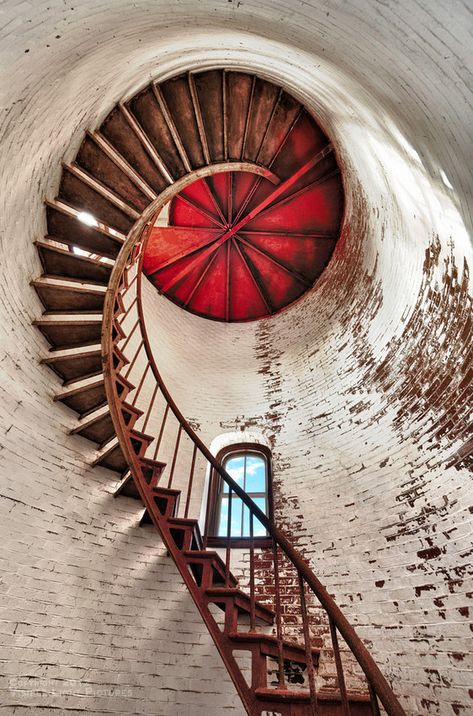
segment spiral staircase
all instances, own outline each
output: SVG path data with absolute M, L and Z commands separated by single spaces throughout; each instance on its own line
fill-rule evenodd
M 64 167 L 57 199 L 46 202 L 48 236 L 36 243 L 44 272 L 33 284 L 46 311 L 35 323 L 52 347 L 44 361 L 64 382 L 56 398 L 79 415 L 73 432 L 97 444 L 95 464 L 117 472 L 122 479 L 115 495 L 137 499 L 145 508 L 141 521 L 156 526 L 212 637 L 246 709 L 253 716 L 404 714 L 391 688 L 342 612 L 284 533 L 255 504 L 220 465 L 182 415 L 162 377 L 146 329 L 142 300 L 144 274 L 169 298 L 186 309 L 219 320 L 246 320 L 275 313 L 302 296 L 322 272 L 335 246 L 343 215 L 343 189 L 334 151 L 321 129 L 300 103 L 276 85 L 246 73 L 216 70 L 184 74 L 147 88 L 113 109 L 97 131 L 88 132 L 73 163 Z M 242 576 L 233 572 L 230 530 L 223 554 L 209 548 L 196 519 L 202 496 L 196 488 L 209 465 L 244 503 L 250 514 L 249 573 Z M 270 543 L 263 555 L 275 588 L 269 596 L 259 572 L 262 551 L 254 537 L 256 522 L 265 527 Z M 289 576 L 296 586 L 297 618 L 289 619 L 280 598 L 280 582 Z M 251 299 L 238 314 L 237 288 L 244 279 Z M 297 684 L 291 676 L 295 665 L 304 676 Z M 203 299 L 213 286 L 218 304 Z M 168 206 L 169 217 L 164 225 L 156 220 Z M 356 680 L 350 666 L 351 662 L 359 667 Z M 284 226 L 295 215 L 300 222 Z M 273 286 L 286 286 L 279 296 Z M 319 206 L 318 221 L 310 212 Z

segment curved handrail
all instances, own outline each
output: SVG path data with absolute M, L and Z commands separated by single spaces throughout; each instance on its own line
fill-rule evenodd
M 112 332 L 114 317 L 121 292 L 126 284 L 126 271 L 135 271 L 137 318 L 142 338 L 139 350 L 143 350 L 155 381 L 167 405 L 180 426 L 176 446 L 177 452 L 181 430 L 185 433 L 194 445 L 193 467 L 195 462 L 195 450 L 199 452 L 229 487 L 230 493 L 234 492 L 248 508 L 251 515 L 263 525 L 275 544 L 275 566 L 278 562 L 277 551 L 279 547 L 296 569 L 302 584 L 301 599 L 305 608 L 304 583 L 308 586 L 328 614 L 335 649 L 337 629 L 356 658 L 367 678 L 370 689 L 377 695 L 389 716 L 406 716 L 388 683 L 361 640 L 332 597 L 282 530 L 275 525 L 226 471 L 191 427 L 173 399 L 160 373 L 152 351 L 144 318 L 141 298 L 142 264 L 147 237 L 142 240 L 145 227 L 156 212 L 155 204 L 143 216 L 132 229 L 115 263 L 105 298 L 102 338 L 102 355 L 106 392 L 115 429 L 132 474 L 140 473 L 139 461 L 129 438 L 129 432 L 122 413 L 115 380 L 116 370 L 114 363 L 114 345 Z M 149 495 L 141 488 L 138 480 L 138 487 L 146 506 L 150 507 Z M 343 677 L 340 673 L 338 659 L 337 666 L 340 690 L 344 691 Z M 161 207 L 168 197 L 161 197 Z

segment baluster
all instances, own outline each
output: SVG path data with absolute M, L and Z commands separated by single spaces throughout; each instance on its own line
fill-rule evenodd
M 278 681 L 278 689 L 285 689 L 286 685 L 284 667 L 283 640 L 280 595 L 278 546 L 276 540 L 272 539 L 273 547 L 274 576 L 275 596 L 276 629 L 278 652 L 278 666 L 279 670 Z
M 123 295 L 125 295 L 131 287 L 138 277 L 138 272 L 136 272 L 132 280 L 130 282 L 128 279 L 128 275 L 131 271 L 131 268 L 133 268 L 133 264 L 124 274 L 125 279 L 124 282 L 125 292 L 124 290 Z
M 156 460 L 161 443 L 166 423 L 169 410 L 169 405 L 170 404 L 166 403 L 166 407 L 164 413 L 161 425 L 160 430 L 153 457 L 154 460 Z
M 124 376 L 127 379 L 133 369 L 139 354 L 144 345 L 144 339 L 142 339 L 139 344 L 137 348 L 133 358 Z
M 148 362 L 145 368 L 142 376 L 139 383 L 132 402 L 132 406 L 135 406 L 138 398 L 139 396 L 144 383 L 144 381 L 150 367 L 150 363 Z
M 180 439 L 182 431 L 182 426 L 179 424 L 174 451 L 171 468 L 170 475 L 167 488 L 171 488 L 172 483 L 177 459 L 177 454 L 179 449 Z
M 197 444 L 194 443 L 193 453 L 192 458 L 190 474 L 189 478 L 185 509 L 184 516 L 186 519 L 188 516 L 191 496 L 193 484 L 194 473 L 196 457 L 197 449 Z
M 341 659 L 339 646 L 336 626 L 332 619 L 329 616 L 329 621 L 332 643 L 337 673 L 337 678 L 342 702 L 343 716 L 350 716 L 350 710 L 348 701 L 346 688 L 343 671 L 343 667 Z
M 156 383 L 152 396 L 145 415 L 145 419 L 143 424 L 142 431 L 145 433 L 152 410 L 159 387 L 160 386 Z M 149 367 L 149 362 L 148 365 Z
M 121 316 L 116 319 L 119 324 L 122 325 L 125 320 L 132 309 L 133 307 L 136 303 L 138 299 L 135 297 L 131 303 L 130 305 Z
M 123 345 L 120 347 L 123 353 L 124 353 L 125 350 L 127 346 L 135 331 L 139 324 L 139 318 L 137 318 L 130 331 Z
M 211 512 L 213 501 L 213 481 L 214 475 L 213 468 L 208 462 L 209 476 L 207 498 L 206 510 L 205 523 L 204 530 L 205 528 L 205 534 L 203 542 L 204 549 L 206 549 L 208 544 L 208 536 L 211 529 L 210 522 L 211 516 Z M 215 475 L 216 479 L 220 479 Z M 216 527 L 218 531 L 218 524 Z
M 253 521 L 254 519 L 253 512 L 250 510 L 250 560 L 250 631 L 256 631 L 255 604 L 255 575 L 254 552 L 254 525 Z
M 229 487 L 228 509 L 227 518 L 227 543 L 226 548 L 225 571 L 225 580 L 226 586 L 230 586 L 230 572 L 231 550 L 231 532 L 232 510 L 232 489 Z
M 368 681 L 368 690 L 369 688 L 370 701 L 372 716 L 380 716 L 380 712 L 377 695 L 370 681 Z
M 302 575 L 298 570 L 299 589 L 301 609 L 303 631 L 307 665 L 309 684 L 309 688 L 311 700 L 311 713 L 315 716 L 319 713 L 318 709 L 314 666 L 313 661 L 312 649 L 310 637 L 309 623 L 307 609 L 304 580 Z

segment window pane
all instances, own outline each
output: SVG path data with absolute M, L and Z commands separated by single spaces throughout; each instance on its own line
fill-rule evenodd
M 263 454 L 250 449 L 246 452 L 242 450 L 238 452 L 229 453 L 223 461 L 222 465 L 236 483 L 245 490 L 259 508 L 267 515 L 268 489 L 268 462 Z M 234 538 L 250 538 L 250 511 L 236 494 L 232 492 L 231 525 L 230 536 Z M 218 495 L 218 507 L 216 536 L 226 538 L 228 530 L 229 497 L 230 487 L 222 480 Z M 257 519 L 253 517 L 253 531 L 254 537 L 265 537 L 267 533 L 265 528 Z
M 264 458 L 257 455 L 253 455 L 249 454 L 247 457 L 246 466 L 246 492 L 266 492 L 266 464 Z
M 255 537 L 264 536 L 266 535 L 266 530 L 264 526 L 255 518 L 254 519 L 253 528 Z M 258 507 L 266 514 L 266 502 L 265 498 L 261 497 L 254 497 L 253 500 Z
M 236 456 L 234 457 L 230 457 L 224 461 L 223 465 L 225 469 L 230 475 L 234 481 L 238 483 L 239 486 L 243 487 L 244 481 L 244 456 Z M 229 489 L 228 485 L 224 481 L 223 490 L 224 493 L 228 493 Z
M 222 497 L 220 508 L 220 512 L 217 536 L 226 537 L 227 535 L 228 513 L 228 500 L 226 497 Z
M 242 537 L 242 532 L 241 528 L 242 522 L 242 503 L 240 499 L 234 495 L 232 499 L 231 530 L 231 537 Z M 217 536 L 223 537 L 227 537 L 228 521 L 228 515 L 229 501 L 228 497 L 223 496 L 221 501 L 220 516 Z
M 240 537 L 242 534 L 242 506 L 243 504 L 240 498 L 233 497 L 232 502 L 231 529 L 231 537 Z
M 243 518 L 244 522 L 243 527 L 243 537 L 250 537 L 250 511 L 246 504 L 243 508 Z M 254 537 L 266 536 L 266 530 L 264 526 L 258 521 L 256 517 L 253 517 L 253 533 Z M 258 507 L 266 514 L 266 504 L 265 498 L 252 497 L 253 500 Z

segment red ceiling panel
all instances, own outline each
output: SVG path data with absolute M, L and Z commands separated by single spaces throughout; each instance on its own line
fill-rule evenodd
M 272 181 L 250 171 L 222 171 L 205 178 L 198 178 L 170 201 L 168 226 L 155 226 L 150 233 L 145 253 L 143 270 L 158 289 L 179 305 L 204 317 L 225 321 L 247 321 L 271 315 L 295 301 L 312 287 L 329 260 L 340 232 L 344 203 L 342 183 L 335 157 L 326 137 L 304 109 L 290 125 L 287 119 L 279 118 L 275 128 L 285 126 L 280 141 L 276 135 L 271 140 L 277 148 L 269 165 L 276 178 Z M 253 146 L 252 152 L 258 154 L 257 147 L 269 142 L 267 131 Z M 268 98 L 268 111 L 272 105 Z
M 318 176 L 310 168 L 309 185 L 301 185 L 302 177 L 292 183 L 290 177 L 277 185 L 250 172 L 223 172 L 197 180 L 172 200 L 169 213 L 169 226 L 153 228 L 148 240 L 143 267 L 145 273 L 161 292 L 186 309 L 205 317 L 226 321 L 244 321 L 271 315 L 296 300 L 311 287 L 326 265 L 334 247 L 342 216 L 343 198 L 339 176 L 332 163 L 329 167 L 330 179 L 323 173 Z

